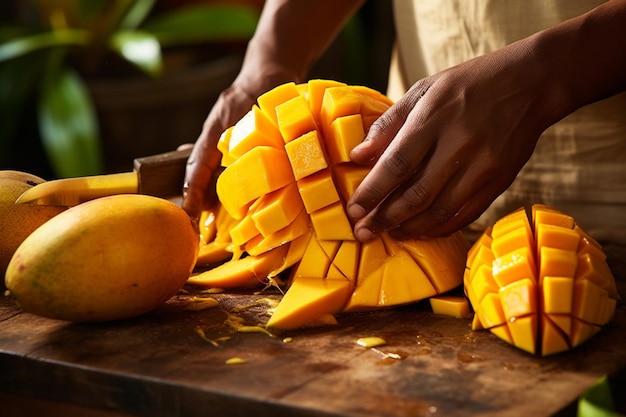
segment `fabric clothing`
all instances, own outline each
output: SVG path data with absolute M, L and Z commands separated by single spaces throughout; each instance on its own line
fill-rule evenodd
M 580 109 L 546 130 L 537 144 L 534 154 L 513 183 L 478 220 L 474 226 L 483 228 L 515 209 L 535 203 L 547 204 L 563 210 L 576 218 L 580 225 L 598 240 L 626 244 L 626 92 Z M 604 1 L 596 0 L 394 0 L 394 9 L 397 39 L 389 76 L 388 95 L 396 101 L 413 83 L 422 78 L 467 60 L 502 47 L 565 20 L 585 13 Z

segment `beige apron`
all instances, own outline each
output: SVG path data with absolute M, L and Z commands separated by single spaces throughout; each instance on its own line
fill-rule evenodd
M 545 203 L 561 209 L 574 216 L 581 225 L 598 240 L 626 244 L 626 93 L 585 107 L 570 115 L 544 132 L 532 156 L 509 189 L 501 195 L 473 226 L 483 228 L 514 209 L 534 203 Z M 417 80 L 456 64 L 506 45 L 564 20 L 584 13 L 603 2 L 596 0 L 394 0 L 397 43 L 391 65 L 388 89 L 389 96 L 396 100 Z

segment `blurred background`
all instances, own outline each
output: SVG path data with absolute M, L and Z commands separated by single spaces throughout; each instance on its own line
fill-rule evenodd
M 132 170 L 133 158 L 174 150 L 179 144 L 195 142 L 205 118 L 220 92 L 233 81 L 239 69 L 246 45 L 253 32 L 263 5 L 261 0 L 5 0 L 0 3 L 0 168 L 29 172 L 48 179 Z M 387 0 L 366 0 L 362 9 L 347 25 L 327 52 L 311 71 L 309 78 L 325 78 L 369 86 L 383 92 L 386 88 L 388 65 L 394 36 L 391 3 Z

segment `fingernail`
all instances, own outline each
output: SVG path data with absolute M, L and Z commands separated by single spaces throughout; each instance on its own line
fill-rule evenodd
M 363 218 L 367 213 L 366 211 L 361 205 L 357 204 L 352 204 L 347 207 L 347 212 L 349 217 L 355 220 Z
M 373 232 L 367 228 L 365 227 L 359 227 L 355 232 L 355 236 L 357 240 L 361 242 L 365 242 L 370 240 L 375 236 Z

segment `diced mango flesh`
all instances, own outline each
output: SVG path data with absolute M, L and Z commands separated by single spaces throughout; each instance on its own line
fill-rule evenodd
M 317 124 L 307 102 L 303 96 L 299 95 L 275 106 L 275 112 L 279 130 L 285 143 L 289 142 L 309 132 L 315 132 L 317 129 Z
M 278 149 L 267 146 L 260 146 L 252 149 L 236 160 L 224 170 L 217 180 L 216 187 L 220 201 L 233 218 L 240 219 L 245 215 L 245 211 L 249 203 L 262 196 L 294 182 L 292 170 L 284 148 Z
M 340 201 L 339 195 L 333 184 L 333 180 L 329 170 L 326 170 L 309 176 L 298 181 L 299 192 L 307 213 L 312 213 L 318 210 Z
M 469 302 L 466 297 L 447 295 L 438 295 L 430 298 L 429 300 L 433 313 L 458 318 L 471 318 L 472 314 L 470 310 Z
M 296 181 L 309 176 L 328 167 L 319 135 L 316 129 L 306 133 L 286 144 L 285 147 L 294 175 Z
M 234 125 L 228 143 L 228 156 L 234 159 L 242 156 L 248 151 L 259 146 L 269 146 L 279 148 L 282 146 L 282 138 L 266 113 L 262 111 L 255 105 L 243 118 Z
M 532 209 L 530 223 L 524 210 L 520 209 L 499 220 L 479 238 L 469 250 L 464 277 L 465 291 L 476 313 L 473 329 L 483 328 L 488 329 L 497 336 L 521 349 L 534 354 L 549 355 L 574 348 L 598 332 L 600 328 L 611 320 L 616 308 L 617 294 L 614 278 L 607 264 L 601 246 L 590 237 L 575 222 L 572 217 L 546 205 L 534 205 Z
M 188 281 L 197 285 L 231 287 L 254 285 L 291 268 L 287 293 L 269 324 L 277 328 L 299 327 L 311 322 L 328 322 L 329 316 L 340 312 L 384 308 L 418 301 L 458 287 L 462 282 L 468 243 L 460 232 L 449 237 L 427 241 L 408 240 L 399 243 L 387 235 L 364 244 L 356 241 L 344 206 L 371 168 L 354 164 L 350 158 L 350 151 L 363 140 L 371 124 L 391 106 L 391 100 L 375 90 L 327 80 L 312 80 L 305 84 L 287 83 L 265 93 L 242 119 L 222 134 L 218 143 L 224 169 L 217 180 L 216 189 L 221 207 L 232 220 L 227 232 L 227 246 L 219 246 L 232 253 L 232 259 L 222 265 L 193 277 Z M 216 234 L 207 228 L 207 236 Z M 277 260 L 277 250 L 283 251 Z

